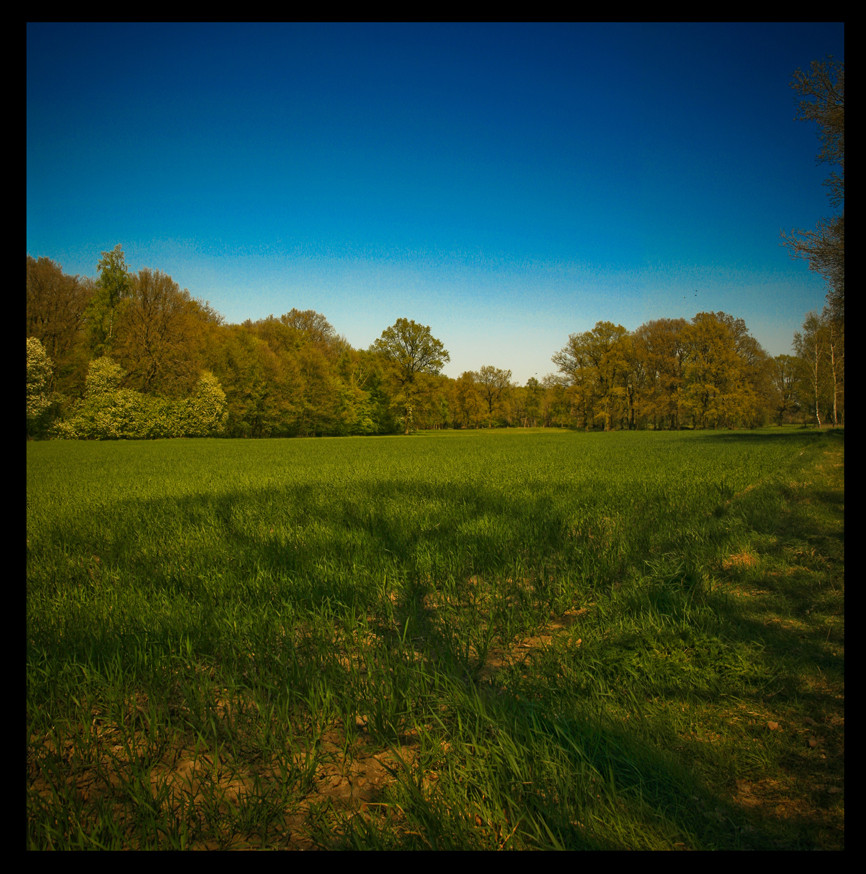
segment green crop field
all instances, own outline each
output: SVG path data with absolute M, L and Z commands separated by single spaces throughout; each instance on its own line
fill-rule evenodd
M 556 431 L 427 432 L 405 437 L 272 440 L 56 441 L 27 443 L 27 844 L 30 849 L 692 849 L 841 849 L 844 845 L 843 437 L 840 431 L 768 429 L 760 431 L 583 433 Z

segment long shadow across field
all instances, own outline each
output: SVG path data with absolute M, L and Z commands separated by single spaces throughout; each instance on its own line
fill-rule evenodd
M 541 790 L 517 789 L 505 769 L 499 776 L 503 795 L 512 795 L 567 848 L 622 849 L 624 844 L 598 839 L 585 823 L 570 817 L 569 790 L 590 809 L 627 808 L 625 819 L 664 824 L 664 831 L 700 848 L 804 848 L 822 826 L 821 810 L 797 810 L 803 846 L 790 845 L 791 824 L 732 801 L 732 787 L 707 785 L 694 766 L 695 749 L 686 744 L 674 749 L 640 723 L 633 728 L 607 717 L 601 687 L 619 705 L 621 652 L 647 645 L 631 632 L 585 626 L 599 632 L 596 649 L 588 642 L 561 678 L 544 671 L 491 684 L 481 679 L 486 641 L 526 636 L 567 606 L 607 600 L 611 609 L 647 605 L 676 621 L 700 604 L 715 615 L 713 634 L 720 649 L 759 649 L 769 684 L 751 690 L 719 676 L 715 688 L 690 689 L 687 678 L 667 687 L 663 678 L 648 677 L 646 695 L 701 702 L 736 700 L 756 712 L 765 712 L 769 696 L 782 709 L 809 695 L 816 721 L 826 720 L 839 709 L 831 689 L 803 683 L 810 667 L 836 680 L 842 672 L 841 640 L 807 622 L 812 609 L 834 610 L 839 600 L 815 588 L 820 560 L 841 586 L 843 508 L 838 490 L 812 491 L 808 513 L 785 486 L 762 486 L 745 495 L 707 524 L 721 523 L 733 511 L 768 542 L 766 559 L 782 558 L 801 545 L 812 549 L 812 564 L 801 573 L 776 578 L 744 573 L 736 566 L 719 572 L 722 588 L 709 588 L 696 570 L 697 554 L 684 563 L 674 560 L 683 543 L 659 543 L 659 552 L 670 557 L 670 573 L 623 583 L 624 563 L 592 552 L 601 548 L 590 536 L 575 536 L 571 520 L 548 495 L 535 501 L 451 484 L 418 492 L 417 484 L 370 483 L 364 501 L 336 489 L 326 502 L 312 487 L 245 491 L 180 501 L 181 527 L 216 526 L 220 545 L 209 556 L 173 543 L 171 563 L 138 565 L 134 542 L 119 536 L 102 561 L 119 569 L 125 584 L 188 603 L 187 617 L 173 616 L 170 634 L 150 628 L 152 646 L 171 646 L 185 634 L 193 649 L 214 656 L 227 644 L 220 624 L 226 598 L 262 611 L 312 615 L 326 603 L 332 617 L 368 613 L 382 645 L 402 653 L 408 664 L 418 655 L 428 671 L 443 674 L 443 686 L 458 690 L 440 720 L 455 727 L 454 743 L 460 743 L 457 722 L 481 726 L 465 746 L 506 735 L 525 750 L 541 742 L 561 769 L 572 769 L 573 783 L 539 769 L 533 776 Z M 95 639 L 69 639 L 70 655 L 99 649 L 107 660 L 123 650 L 123 636 L 107 625 Z M 452 821 L 444 810 L 416 811 L 432 838 L 446 845 Z M 811 433 L 747 434 L 727 432 L 706 436 L 706 440 L 813 440 Z M 816 784 L 840 779 L 839 748 L 808 773 Z M 248 523 L 261 515 L 279 518 L 279 507 L 291 508 L 283 531 Z M 768 594 L 745 602 L 727 596 L 724 586 L 752 587 Z M 262 656 L 276 682 L 283 644 L 275 641 L 273 651 Z M 421 500 L 434 508 L 426 517 L 401 518 L 401 510 Z M 129 518 L 163 518 L 165 507 L 136 505 Z M 344 664 L 340 688 L 353 689 L 352 667 Z M 629 681 L 629 693 L 640 710 L 641 681 Z M 826 524 L 815 526 L 815 501 L 824 505 Z M 232 586 L 222 588 L 214 581 L 229 576 Z M 476 598 L 485 597 L 469 608 L 459 600 Z M 598 798 L 607 792 L 609 808 Z M 113 522 L 124 525 L 122 511 Z

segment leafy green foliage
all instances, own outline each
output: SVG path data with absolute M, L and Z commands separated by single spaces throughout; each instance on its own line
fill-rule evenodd
M 384 330 L 380 338 L 375 341 L 373 348 L 394 364 L 400 384 L 404 387 L 415 380 L 416 375 L 420 373 L 437 374 L 444 364 L 450 360 L 450 356 L 441 341 L 433 337 L 429 326 L 424 326 L 405 318 L 399 318 L 394 325 Z
M 224 434 L 228 416 L 225 393 L 213 373 L 203 372 L 192 396 L 180 402 L 178 418 L 182 421 L 181 430 L 184 436 L 199 437 L 218 436 Z
M 225 394 L 213 374 L 203 373 L 192 396 L 177 401 L 120 387 L 124 374 L 122 368 L 110 358 L 102 357 L 92 361 L 88 372 L 85 397 L 73 407 L 69 416 L 55 426 L 56 436 L 71 439 L 143 439 L 190 436 L 215 436 L 224 433 L 227 416 Z
M 94 354 L 100 356 L 110 352 L 115 339 L 116 322 L 132 288 L 132 279 L 129 273 L 122 248 L 119 244 L 110 252 L 104 252 L 97 266 L 99 275 L 94 292 L 86 313 L 91 348 Z
M 48 357 L 41 342 L 35 338 L 27 337 L 26 388 L 26 403 L 28 435 L 37 432 L 44 417 L 51 405 L 49 394 L 49 387 L 53 369 L 52 363 Z
M 560 373 L 515 386 L 510 371 L 488 365 L 453 379 L 440 374 L 450 355 L 429 327 L 401 317 L 366 350 L 353 349 L 319 312 L 293 309 L 282 315 L 231 326 L 160 271 L 145 269 L 130 275 L 120 246 L 99 261 L 100 279 L 95 285 L 64 275 L 51 261 L 28 259 L 28 328 L 53 360 L 52 401 L 43 420 L 30 419 L 28 435 L 159 437 L 194 433 L 249 437 L 378 435 L 431 429 L 534 426 L 605 430 L 760 427 L 770 422 L 844 422 L 844 330 L 834 310 L 806 320 L 794 368 L 768 357 L 741 320 L 724 313 L 698 313 L 692 321 L 657 319 L 632 332 L 610 322 L 599 322 L 591 331 L 570 335 L 568 344 L 551 358 Z M 136 392 L 88 401 L 87 376 L 92 363 L 108 357 L 124 371 L 117 389 Z M 225 425 L 198 421 L 199 383 L 203 373 L 212 374 L 225 394 Z

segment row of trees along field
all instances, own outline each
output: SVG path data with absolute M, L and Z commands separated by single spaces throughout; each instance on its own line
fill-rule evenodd
M 120 246 L 102 256 L 96 281 L 68 275 L 49 259 L 27 257 L 27 435 L 91 438 L 198 436 L 287 436 L 383 434 L 418 428 L 550 426 L 602 429 L 754 427 L 772 423 L 844 421 L 842 329 L 831 310 L 809 315 L 793 343 L 795 354 L 770 357 L 749 332 L 743 320 L 723 313 L 699 313 L 692 319 L 658 319 L 631 331 L 610 322 L 598 322 L 592 330 L 570 335 L 567 344 L 552 356 L 557 372 L 516 386 L 509 371 L 491 365 L 450 378 L 440 374 L 450 355 L 428 327 L 400 318 L 368 350 L 354 349 L 319 312 L 292 310 L 278 317 L 227 325 L 209 306 L 194 299 L 167 275 L 147 268 L 130 275 Z
M 489 365 L 451 379 L 440 373 L 450 354 L 429 328 L 402 317 L 366 350 L 354 349 L 318 312 L 293 310 L 277 317 L 231 325 L 159 270 L 129 271 L 121 246 L 102 254 L 96 280 L 67 275 L 51 259 L 27 257 L 27 437 L 136 438 L 219 435 L 253 437 L 406 433 L 414 428 L 530 426 L 623 429 L 730 428 L 789 423 L 844 424 L 844 66 L 829 60 L 795 73 L 792 86 L 799 96 L 799 119 L 818 123 L 821 148 L 817 159 L 834 167 L 826 183 L 836 216 L 821 220 L 815 231 L 796 231 L 782 237 L 793 255 L 804 260 L 827 281 L 827 304 L 821 313 L 809 313 L 792 341 L 792 354 L 770 357 L 750 334 L 743 320 L 720 312 L 700 312 L 692 319 L 658 319 L 631 331 L 604 320 L 587 332 L 571 334 L 565 346 L 551 357 L 558 370 L 542 379 L 514 385 L 510 371 Z

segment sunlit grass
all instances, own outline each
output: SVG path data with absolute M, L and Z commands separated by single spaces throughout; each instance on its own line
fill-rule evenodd
M 400 438 L 27 444 L 27 606 L 28 844 L 34 848 L 337 847 L 435 849 L 639 849 L 838 848 L 841 844 L 843 598 L 841 433 L 789 430 L 709 433 L 439 432 Z

